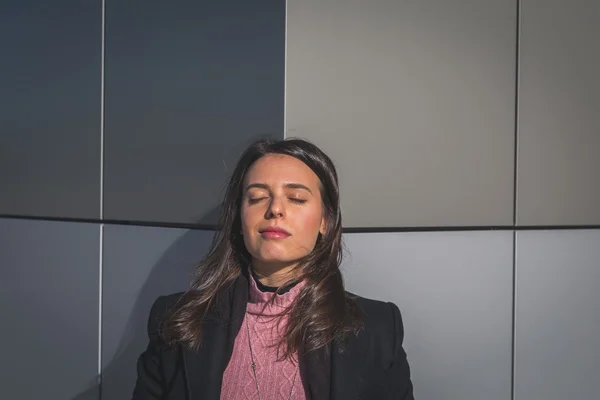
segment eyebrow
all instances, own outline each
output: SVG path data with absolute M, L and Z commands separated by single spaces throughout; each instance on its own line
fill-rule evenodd
M 306 186 L 302 184 L 296 183 L 288 183 L 283 186 L 287 189 L 302 189 L 307 191 L 311 194 L 313 194 L 311 190 Z M 247 184 L 246 191 L 247 191 L 252 188 L 259 188 L 263 189 L 270 190 L 269 186 L 267 184 L 259 183 L 253 183 L 248 185 Z

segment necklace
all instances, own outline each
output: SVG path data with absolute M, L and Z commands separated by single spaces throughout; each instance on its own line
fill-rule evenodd
M 250 333 L 247 315 L 245 319 L 246 321 L 246 325 L 249 345 L 251 358 L 251 366 L 253 373 L 257 391 L 258 396 L 258 400 L 262 400 L 261 399 L 256 371 L 256 364 L 254 359 L 253 350 L 250 338 Z M 298 365 L 294 374 L 291 388 L 289 393 L 288 400 L 290 400 L 292 395 L 295 384 L 297 373 L 298 375 Z

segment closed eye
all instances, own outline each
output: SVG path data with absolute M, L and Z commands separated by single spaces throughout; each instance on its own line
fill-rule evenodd
M 251 205 L 255 204 L 267 198 L 268 197 L 263 197 L 259 198 L 252 198 L 248 199 L 248 203 Z M 301 204 L 303 204 L 307 202 L 307 200 L 295 198 L 288 199 L 294 203 Z
M 248 203 L 252 205 L 253 204 L 255 204 L 261 201 L 262 200 L 266 199 L 266 197 L 262 197 L 260 198 L 252 198 L 248 200 Z

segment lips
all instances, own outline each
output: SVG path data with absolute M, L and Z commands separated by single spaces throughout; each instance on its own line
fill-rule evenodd
M 267 227 L 263 229 L 259 230 L 259 232 L 263 237 L 271 239 L 282 239 L 291 236 L 291 234 L 284 229 L 276 226 L 270 226 L 272 227 Z

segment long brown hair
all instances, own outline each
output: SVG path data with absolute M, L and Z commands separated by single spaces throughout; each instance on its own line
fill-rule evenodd
M 162 337 L 170 344 L 178 343 L 193 349 L 201 345 L 201 338 L 203 321 L 218 295 L 229 287 L 249 264 L 251 257 L 245 246 L 241 233 L 241 220 L 240 211 L 245 175 L 254 162 L 268 154 L 282 154 L 292 156 L 306 164 L 319 178 L 323 210 L 326 222 L 325 234 L 320 234 L 312 252 L 299 261 L 297 268 L 298 276 L 306 282 L 290 309 L 287 327 L 280 344 L 284 346 L 284 358 L 296 352 L 317 350 L 334 340 L 343 341 L 349 334 L 358 332 L 362 325 L 362 315 L 356 303 L 345 292 L 340 267 L 343 255 L 342 240 L 342 226 L 337 172 L 331 159 L 315 145 L 302 139 L 275 140 L 271 139 L 259 139 L 251 144 L 242 154 L 228 182 L 221 208 L 220 220 L 209 253 L 199 264 L 192 284 L 163 326 Z

